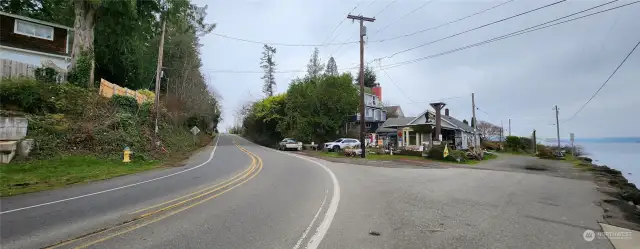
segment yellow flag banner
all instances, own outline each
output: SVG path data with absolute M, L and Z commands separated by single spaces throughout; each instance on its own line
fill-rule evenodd
M 446 158 L 449 154 L 448 147 L 445 143 L 445 146 L 443 154 L 443 158 Z

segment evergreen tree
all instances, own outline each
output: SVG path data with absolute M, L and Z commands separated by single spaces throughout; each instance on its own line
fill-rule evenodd
M 377 85 L 376 81 L 377 77 L 375 73 L 372 68 L 367 65 L 365 68 L 364 73 L 364 86 L 369 88 L 374 87 Z M 355 83 L 357 85 L 359 85 L 360 79 L 360 77 L 359 72 Z
M 267 97 L 273 96 L 276 83 L 275 80 L 274 73 L 276 65 L 274 58 L 276 52 L 275 48 L 265 44 L 263 48 L 265 49 L 262 53 L 261 63 L 261 67 L 264 71 L 264 74 L 262 78 L 264 80 L 263 91 Z
M 332 57 L 331 56 L 329 60 L 328 60 L 325 72 L 326 75 L 331 76 L 337 76 L 338 74 L 338 72 L 337 65 L 334 58 Z
M 315 48 L 311 56 L 311 57 L 307 66 L 307 76 L 313 78 L 319 77 L 324 69 L 324 64 L 321 63 L 319 56 L 319 52 L 318 48 Z

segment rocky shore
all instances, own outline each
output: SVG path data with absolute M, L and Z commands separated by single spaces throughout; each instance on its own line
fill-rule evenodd
M 609 167 L 605 165 L 594 165 L 592 159 L 585 157 L 579 157 L 578 160 L 580 160 L 578 166 L 586 170 L 591 172 L 594 176 L 599 191 L 607 196 L 598 204 L 601 205 L 604 211 L 603 219 L 609 224 L 635 230 L 640 232 L 640 191 L 635 184 L 629 182 L 625 177 L 621 171 Z

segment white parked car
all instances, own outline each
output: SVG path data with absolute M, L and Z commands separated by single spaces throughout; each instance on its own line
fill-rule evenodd
M 294 139 L 290 138 L 284 138 L 280 143 L 279 141 L 278 148 L 280 150 L 294 150 L 301 151 L 303 146 L 302 142 L 299 142 Z
M 350 138 L 341 138 L 332 142 L 328 142 L 324 144 L 325 149 L 329 151 L 333 151 L 342 150 L 348 147 L 352 147 L 359 148 L 361 143 L 358 140 Z

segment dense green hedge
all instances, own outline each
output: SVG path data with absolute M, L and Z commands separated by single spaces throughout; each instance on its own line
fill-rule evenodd
M 79 113 L 83 111 L 86 102 L 89 95 L 86 89 L 81 88 L 67 83 L 59 84 L 46 84 L 30 79 L 17 79 L 13 80 L 3 80 L 0 84 L 0 105 L 3 109 L 8 110 L 24 111 L 24 112 L 37 114 L 52 113 Z
M 121 112 L 132 113 L 130 114 L 137 113 L 139 106 L 136 99 L 134 97 L 130 96 L 117 95 L 113 95 L 110 100 L 113 105 Z

